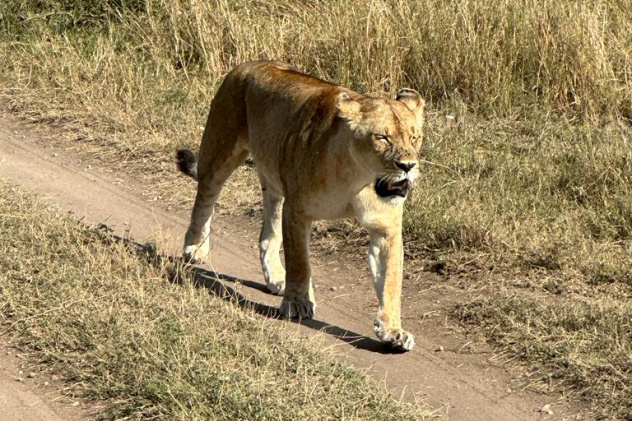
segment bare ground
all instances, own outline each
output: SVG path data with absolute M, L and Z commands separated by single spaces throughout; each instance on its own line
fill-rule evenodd
M 63 395 L 60 391 L 64 386 L 56 377 L 41 371 L 29 364 L 26 356 L 11 347 L 5 346 L 0 336 L 0 387 L 0 421 L 80 421 L 90 419 L 89 411 L 85 409 L 83 403 Z
M 405 282 L 403 311 L 405 327 L 416 334 L 417 345 L 414 351 L 404 354 L 391 353 L 375 340 L 372 331 L 375 301 L 366 265 L 355 259 L 342 259 L 335 254 L 316 256 L 313 261 L 318 308 L 316 318 L 294 326 L 304 335 L 323 331 L 328 342 L 357 367 L 366 370 L 378 379 L 384 379 L 392 393 L 421 399 L 448 420 L 470 421 L 485 420 L 513 421 L 581 419 L 580 408 L 558 395 L 532 392 L 524 379 L 509 372 L 493 350 L 453 329 L 447 320 L 443 309 L 469 291 L 444 284 L 440 276 L 426 272 L 409 273 Z M 128 236 L 138 242 L 155 242 L 161 252 L 177 256 L 189 216 L 183 211 L 166 211 L 160 201 L 149 202 L 143 195 L 143 186 L 130 174 L 112 174 L 110 170 L 82 161 L 82 157 L 47 141 L 46 135 L 7 116 L 0 119 L 0 177 L 35 193 L 93 225 L 103 223 L 122 236 Z M 223 290 L 228 295 L 242 297 L 241 304 L 252 305 L 262 313 L 273 313 L 281 298 L 266 293 L 255 248 L 258 228 L 246 217 L 215 215 L 212 245 L 212 270 L 224 275 Z M 1 403 L 11 410 L 19 411 L 34 393 L 40 400 L 39 408 L 49 414 L 33 418 L 20 414 L 10 419 L 54 419 L 55 408 L 48 405 L 49 398 L 42 391 L 19 386 Z M 554 415 L 544 415 L 538 411 L 546 404 L 551 404 Z M 0 367 L 8 366 L 6 353 L 0 353 Z M 207 286 L 217 289 L 210 279 Z M 9 374 L 5 370 L 0 375 L 6 378 Z M 1 380 L 1 390 L 7 390 Z

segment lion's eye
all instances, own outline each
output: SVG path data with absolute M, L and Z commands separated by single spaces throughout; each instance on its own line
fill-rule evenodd
M 376 133 L 375 138 L 385 145 L 390 145 L 391 143 L 387 135 L 377 134 Z

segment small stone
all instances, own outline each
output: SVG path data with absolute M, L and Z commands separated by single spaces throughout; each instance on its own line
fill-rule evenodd
M 53 157 L 57 157 L 59 155 L 57 153 L 53 153 L 52 155 Z
M 24 374 L 23 373 L 23 370 L 19 370 L 18 373 L 20 375 Z
M 444 347 L 440 345 L 435 349 L 435 352 L 442 352 L 444 351 Z
M 330 286 L 330 291 L 337 291 L 337 287 L 333 286 L 331 288 Z
M 44 381 L 46 382 L 43 382 L 44 387 L 45 386 L 49 386 L 50 383 L 48 381 Z
M 34 378 L 38 375 L 37 374 L 33 372 L 29 372 L 27 375 L 28 378 Z
M 21 382 L 23 382 L 23 378 L 21 377 L 16 377 L 16 381 Z
M 553 415 L 553 411 L 551 409 L 551 404 L 547 404 L 540 408 L 539 412 L 544 414 Z

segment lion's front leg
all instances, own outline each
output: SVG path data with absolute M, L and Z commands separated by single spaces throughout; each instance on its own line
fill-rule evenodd
M 316 306 L 311 278 L 311 272 L 309 260 L 309 245 L 311 221 L 298 213 L 286 202 L 283 207 L 282 226 L 283 240 L 286 268 L 286 277 L 284 297 L 279 310 L 282 316 L 289 318 L 313 318 Z
M 369 228 L 370 237 L 369 262 L 374 285 L 379 303 L 379 308 L 374 330 L 380 340 L 396 348 L 408 351 L 414 347 L 414 338 L 412 334 L 403 330 L 401 326 L 401 298 L 403 263 L 403 248 L 401 230 L 401 226 L 395 228 L 375 227 Z

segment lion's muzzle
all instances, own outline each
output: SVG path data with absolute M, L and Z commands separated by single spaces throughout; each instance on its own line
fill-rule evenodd
M 411 186 L 416 174 L 411 173 L 411 171 L 418 163 L 414 161 L 401 161 L 395 160 L 395 166 L 400 170 L 395 177 L 391 174 L 384 176 L 379 176 L 376 180 L 374 188 L 379 197 L 386 198 L 396 196 L 405 198 Z
M 390 182 L 382 178 L 377 178 L 375 185 L 375 190 L 378 196 L 385 198 L 393 196 L 399 196 L 405 198 L 407 194 L 410 183 L 410 181 L 406 178 L 400 181 Z

